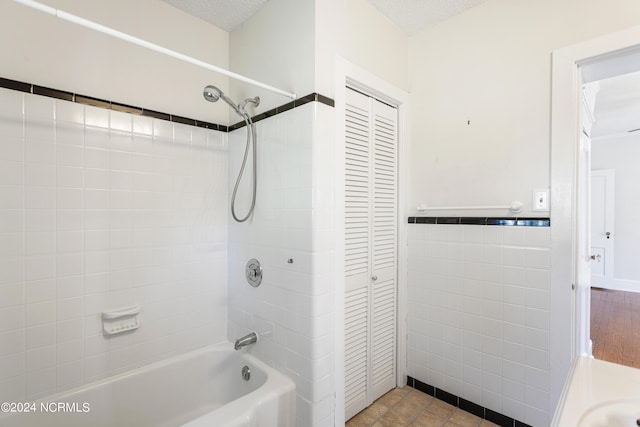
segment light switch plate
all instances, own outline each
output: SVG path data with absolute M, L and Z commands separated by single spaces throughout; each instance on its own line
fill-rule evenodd
M 549 189 L 547 188 L 545 189 L 534 189 L 532 194 L 532 211 L 550 211 L 550 200 Z

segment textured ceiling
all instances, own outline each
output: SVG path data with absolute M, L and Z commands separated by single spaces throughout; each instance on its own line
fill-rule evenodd
M 269 0 L 162 0 L 191 15 L 199 18 L 229 32 L 251 16 L 263 6 Z
M 482 3 L 487 0 L 367 0 L 375 7 L 397 25 L 409 34 L 413 34 L 421 30 L 434 25 L 477 5 Z
M 423 29 L 433 25 L 479 4 L 487 0 L 367 0 L 371 4 L 408 34 L 413 34 Z M 211 23 L 229 32 L 252 15 L 264 5 L 268 0 L 162 0 L 185 12 Z
M 635 72 L 599 81 L 600 89 L 596 96 L 595 107 L 595 120 L 592 130 L 591 135 L 594 140 L 604 137 L 614 135 L 622 135 L 626 134 L 631 130 L 640 129 L 640 72 Z

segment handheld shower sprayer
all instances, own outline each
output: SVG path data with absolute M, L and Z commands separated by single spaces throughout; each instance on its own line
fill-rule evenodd
M 231 203 L 231 213 L 235 221 L 240 222 L 246 221 L 253 213 L 255 206 L 257 187 L 257 160 L 256 135 L 255 126 L 251 118 L 250 114 L 246 111 L 245 106 L 250 103 L 257 107 L 260 102 L 260 97 L 248 98 L 237 105 L 218 88 L 211 85 L 204 87 L 203 96 L 208 102 L 217 102 L 220 98 L 229 105 L 236 113 L 242 117 L 247 127 L 247 141 L 243 161 L 234 188 Z M 250 145 L 253 142 L 253 171 L 252 202 L 246 217 L 238 218 L 235 211 L 235 201 L 238 188 L 243 174 L 247 159 Z
M 216 102 L 219 100 L 220 96 L 223 92 L 215 86 L 209 85 L 204 88 L 203 94 L 204 98 L 210 102 Z
M 244 117 L 239 107 L 218 88 L 211 85 L 209 85 L 204 88 L 203 95 L 206 100 L 210 102 L 217 102 L 220 98 L 236 111 L 240 116 Z
M 227 103 L 239 115 L 244 118 L 248 116 L 248 114 L 245 109 L 246 103 L 253 103 L 255 108 L 259 105 L 260 101 L 260 97 L 249 98 L 245 99 L 237 105 L 229 98 L 225 95 L 223 91 L 213 85 L 209 85 L 204 88 L 203 96 L 206 100 L 210 102 L 217 102 L 220 98 Z

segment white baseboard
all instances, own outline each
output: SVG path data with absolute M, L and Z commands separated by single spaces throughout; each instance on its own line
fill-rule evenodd
M 593 287 L 598 287 L 606 289 L 640 293 L 640 281 L 635 280 L 621 279 L 615 279 L 607 281 L 600 283 L 596 284 L 591 283 Z

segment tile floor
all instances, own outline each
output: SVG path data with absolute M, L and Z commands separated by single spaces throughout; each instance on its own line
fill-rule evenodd
M 437 427 L 497 427 L 497 425 L 446 403 L 429 395 L 407 386 L 403 388 L 395 388 L 378 399 L 370 406 L 356 415 L 346 423 L 346 427 Z

